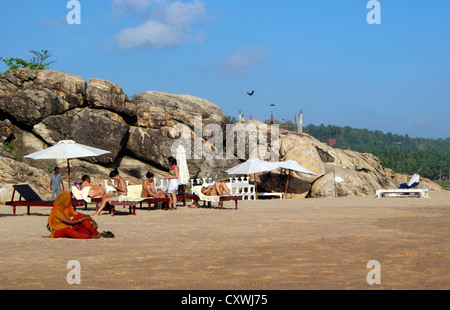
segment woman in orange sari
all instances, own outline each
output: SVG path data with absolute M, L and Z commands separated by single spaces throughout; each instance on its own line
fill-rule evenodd
M 71 196 L 68 192 L 63 192 L 54 200 L 54 206 L 48 220 L 49 227 L 51 231 L 51 238 L 65 238 L 86 239 L 99 238 L 100 234 L 97 230 L 98 226 L 96 222 L 88 215 L 76 213 L 71 204 Z

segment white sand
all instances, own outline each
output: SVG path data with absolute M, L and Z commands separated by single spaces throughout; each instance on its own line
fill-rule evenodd
M 26 207 L 19 208 L 16 217 L 12 217 L 12 207 L 0 205 L 0 289 L 243 289 L 247 290 L 312 289 L 450 289 L 450 193 L 430 193 L 430 198 L 377 198 L 360 197 L 329 199 L 242 201 L 236 211 L 233 202 L 225 202 L 225 210 L 181 207 L 174 211 L 138 209 L 135 216 L 124 213 L 112 217 L 106 214 L 96 218 L 101 230 L 110 230 L 117 236 L 113 239 L 87 240 L 51 239 L 41 237 L 49 234 L 46 228 L 50 208 L 32 207 L 30 216 L 26 215 Z M 78 260 L 81 266 L 81 285 L 69 285 L 65 279 L 69 271 L 66 267 L 69 260 Z M 381 263 L 381 284 L 372 286 L 367 283 L 367 264 L 372 259 Z M 91 209 L 79 212 L 93 214 L 95 210 Z

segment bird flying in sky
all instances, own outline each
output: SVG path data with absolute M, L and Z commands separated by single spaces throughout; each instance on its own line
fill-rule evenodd
M 251 96 L 254 94 L 254 89 L 251 93 L 247 92 L 248 95 Z

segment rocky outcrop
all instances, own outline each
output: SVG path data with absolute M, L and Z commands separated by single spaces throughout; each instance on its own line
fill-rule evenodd
M 63 139 L 69 139 L 91 146 L 109 150 L 110 153 L 94 158 L 87 158 L 70 162 L 78 169 L 72 169 L 72 180 L 75 180 L 85 173 L 97 175 L 104 180 L 111 169 L 118 167 L 122 174 L 134 182 L 141 182 L 148 170 L 161 174 L 169 168 L 167 158 L 172 155 L 171 148 L 180 135 L 172 130 L 177 125 L 185 125 L 192 130 L 192 135 L 205 141 L 202 135 L 203 128 L 209 124 L 217 124 L 222 127 L 230 123 L 228 119 L 217 106 L 206 100 L 188 95 L 176 95 L 151 91 L 135 95 L 130 100 L 118 85 L 101 79 L 91 79 L 88 83 L 80 77 L 57 71 L 35 71 L 27 69 L 19 69 L 0 77 L 0 124 L 1 144 L 8 142 L 8 147 L 0 146 L 0 157 L 14 160 L 19 164 L 23 163 L 41 170 L 39 175 L 48 175 L 55 165 L 60 165 L 64 174 L 65 161 L 24 159 L 24 156 L 52 145 Z M 219 162 L 203 159 L 188 162 L 192 177 L 203 177 L 210 176 L 212 172 L 223 175 L 229 161 Z M 0 178 L 0 188 L 15 178 L 11 176 Z M 200 137 L 194 134 L 194 125 L 200 128 Z M 194 124 L 194 116 L 200 117 L 200 122 Z M 212 170 L 220 169 L 220 174 Z M 23 181 L 22 177 L 15 182 Z M 136 167 L 130 168 L 131 163 Z
M 380 160 L 372 154 L 358 152 L 333 148 L 304 133 L 299 135 L 281 130 L 280 135 L 280 161 L 294 160 L 304 167 L 316 173 L 316 176 L 292 171 L 287 183 L 289 171 L 274 171 L 260 175 L 257 180 L 262 190 L 278 192 L 285 192 L 288 183 L 287 195 L 295 198 L 314 197 L 374 196 L 377 190 L 385 188 L 397 188 L 400 184 L 408 181 L 410 176 L 396 174 L 392 170 L 384 168 Z M 436 191 L 443 191 L 440 186 L 429 180 L 422 178 L 420 186 Z
M 201 139 L 203 144 L 206 141 L 202 134 L 205 127 L 210 124 L 217 124 L 220 128 L 224 129 L 226 124 L 231 123 L 228 119 L 217 106 L 206 100 L 188 95 L 178 95 L 149 91 L 144 93 L 134 95 L 131 100 L 136 106 L 136 124 L 130 128 L 129 133 L 130 134 L 126 148 L 127 152 L 144 161 L 152 163 L 156 166 L 162 168 L 168 165 L 167 159 L 173 152 L 172 148 L 174 141 L 179 138 L 179 134 L 173 130 L 177 125 L 183 125 L 188 127 L 192 139 Z M 202 159 L 203 160 L 188 161 L 189 170 L 193 176 L 204 177 L 211 175 L 210 167 L 212 163 L 204 163 L 208 160 Z M 224 171 L 230 166 L 225 167 L 215 174 L 224 176 Z M 191 158 L 194 158 L 193 149 L 188 149 Z M 196 134 L 199 130 L 201 135 Z M 217 167 L 217 163 L 212 166 Z
M 95 161 L 101 164 L 116 163 L 122 151 L 125 146 L 128 139 L 129 131 L 130 126 L 123 121 L 121 117 L 113 112 L 105 110 L 95 110 L 86 108 L 84 109 L 74 109 L 66 112 L 60 115 L 49 116 L 41 122 L 33 127 L 33 132 L 48 144 L 53 145 L 61 140 L 68 139 L 77 141 L 79 143 L 103 149 L 109 150 L 111 153 L 97 157 Z M 86 158 L 87 162 L 93 159 Z
M 374 195 L 377 189 L 396 187 L 385 175 L 381 162 L 376 157 L 371 154 L 367 154 L 346 150 L 336 149 L 322 143 L 308 135 L 304 134 L 294 137 L 290 136 L 281 139 L 281 141 L 294 139 L 300 147 L 288 148 L 292 143 L 287 145 L 282 142 L 283 150 L 287 150 L 283 160 L 293 159 L 304 163 L 305 167 L 318 174 L 320 177 L 314 180 L 309 176 L 298 176 L 312 183 L 310 197 L 318 197 L 364 195 Z
M 130 101 L 120 86 L 114 83 L 104 80 L 94 78 L 89 80 L 86 100 L 87 100 L 89 106 L 93 108 L 99 108 L 109 110 L 125 117 L 129 122 L 134 123 L 136 112 L 136 105 Z
M 12 192 L 12 184 L 27 183 L 42 197 L 49 197 L 48 192 L 50 191 L 49 178 L 42 170 L 31 166 L 25 163 L 6 157 L 0 157 L 0 176 L 1 174 L 0 188 L 4 188 L 3 201 L 10 199 Z
M 239 134 L 229 137 L 225 134 L 231 123 L 218 107 L 209 101 L 189 95 L 176 95 L 153 91 L 136 94 L 130 99 L 117 84 L 104 80 L 92 78 L 88 83 L 80 77 L 57 71 L 34 71 L 27 69 L 18 69 L 0 78 L 0 188 L 10 188 L 12 183 L 29 182 L 42 197 L 49 196 L 48 185 L 48 176 L 56 165 L 60 165 L 62 174 L 66 173 L 64 160 L 39 160 L 25 159 L 24 156 L 52 145 L 63 139 L 71 139 L 83 144 L 107 150 L 111 153 L 94 158 L 71 160 L 71 180 L 79 180 L 83 174 L 89 174 L 101 185 L 113 168 L 119 168 L 120 173 L 133 184 L 141 183 L 146 172 L 150 170 L 158 177 L 162 177 L 169 168 L 167 158 L 173 154 L 174 146 L 180 138 L 180 127 L 187 131 L 186 139 L 199 142 L 202 146 L 201 152 L 205 152 L 205 147 L 217 152 L 217 145 L 211 142 L 211 128 L 222 132 L 215 139 L 225 147 L 218 150 L 226 154 L 227 138 L 232 140 L 231 156 L 220 159 L 207 158 L 192 147 L 187 150 L 189 157 L 188 164 L 191 178 L 209 177 L 219 180 L 227 180 L 229 176 L 224 171 L 239 163 L 241 155 L 234 146 L 243 138 L 245 146 L 243 152 L 246 159 L 265 147 L 255 146 L 255 138 Z M 384 168 L 379 160 L 371 154 L 363 154 L 347 150 L 334 149 L 305 134 L 299 135 L 280 130 L 278 140 L 271 140 L 277 135 L 268 128 L 265 159 L 276 156 L 283 160 L 294 160 L 318 175 L 314 176 L 293 172 L 289 179 L 288 193 L 295 198 L 361 195 L 373 195 L 378 188 L 397 187 L 400 178 L 404 183 L 406 178 Z M 259 190 L 284 192 L 287 184 L 287 172 L 279 170 L 257 176 Z M 234 129 L 240 126 L 252 126 L 256 128 L 263 123 L 254 120 L 235 124 Z M 422 179 L 423 184 L 438 191 L 439 187 Z
M 36 71 L 25 69 L 18 69 L 3 77 L 0 77 L 0 110 L 16 122 L 26 126 L 31 127 L 40 122 L 50 115 L 56 115 L 61 114 L 70 109 L 78 107 L 82 105 L 86 92 L 86 83 L 83 79 L 70 74 L 54 71 Z

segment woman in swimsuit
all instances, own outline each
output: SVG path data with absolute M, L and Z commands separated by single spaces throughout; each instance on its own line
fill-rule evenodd
M 166 197 L 162 189 L 156 190 L 155 187 L 154 174 L 150 172 L 147 172 L 146 177 L 148 178 L 143 181 L 143 188 L 141 193 L 141 197 L 144 198 L 151 197 L 158 198 L 162 198 Z
M 177 162 L 175 158 L 171 156 L 170 158 L 169 156 L 169 163 L 171 167 L 169 171 L 169 175 L 165 177 L 165 178 L 169 180 L 169 182 L 167 190 L 168 195 L 167 195 L 170 200 L 169 205 L 170 210 L 172 210 L 176 209 L 177 198 L 178 188 L 178 180 L 179 170 L 177 166 Z
M 113 201 L 127 201 L 127 188 L 126 181 L 122 178 L 119 175 L 119 173 L 117 169 L 116 169 L 110 172 L 110 178 L 116 181 L 118 185 L 110 185 L 116 190 L 117 190 L 118 195 L 109 197 L 105 195 L 102 199 L 101 205 L 100 206 L 98 210 L 93 216 L 97 216 L 101 214 L 100 213 L 105 207 L 108 202 Z
M 87 191 L 87 196 L 92 198 L 97 197 L 103 197 L 106 195 L 106 191 L 104 188 L 91 184 L 91 179 L 89 175 L 83 175 L 82 178 L 81 191 Z
M 215 182 L 213 185 L 202 187 L 201 191 L 204 195 L 211 196 L 222 196 L 224 190 L 230 197 L 231 195 L 231 193 L 226 184 L 226 182 L 223 182 L 219 184 L 218 182 Z

